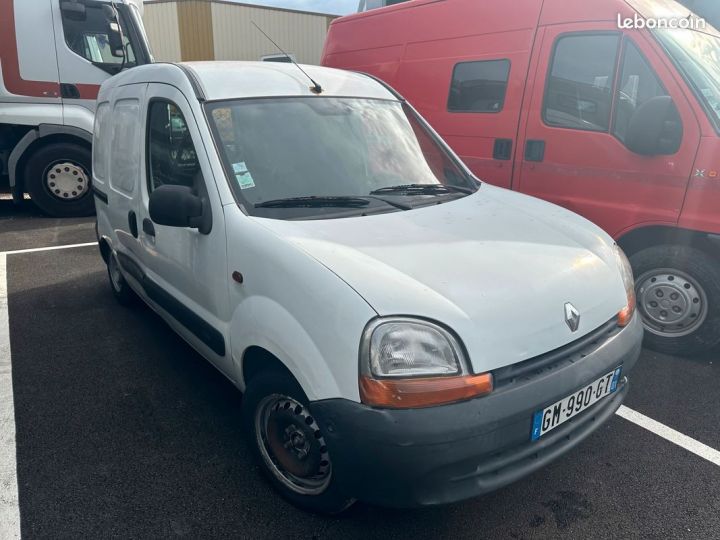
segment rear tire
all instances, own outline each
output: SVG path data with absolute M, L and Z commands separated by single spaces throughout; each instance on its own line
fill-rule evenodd
M 339 489 L 337 479 L 333 474 L 331 460 L 319 427 L 310 414 L 307 399 L 303 391 L 292 377 L 280 371 L 268 371 L 257 375 L 250 380 L 243 398 L 242 420 L 250 445 L 263 473 L 273 486 L 286 500 L 307 511 L 330 515 L 340 513 L 353 504 L 354 500 Z
M 110 284 L 113 294 L 118 302 L 124 306 L 132 306 L 136 305 L 138 301 L 138 297 L 129 285 L 122 274 L 115 252 L 110 252 L 107 265 L 108 275 Z
M 706 352 L 720 344 L 720 263 L 706 253 L 694 247 L 673 245 L 658 245 L 639 251 L 630 257 L 635 276 L 637 302 L 645 330 L 645 344 L 650 348 L 663 353 L 686 356 Z
M 95 214 L 95 205 L 91 185 L 91 151 L 86 147 L 71 143 L 52 143 L 38 149 L 29 156 L 24 173 L 24 185 L 32 200 L 44 213 L 54 217 L 72 217 L 89 216 Z

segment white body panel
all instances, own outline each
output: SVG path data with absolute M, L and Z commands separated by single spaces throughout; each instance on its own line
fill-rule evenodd
M 64 38 L 59 0 L 0 0 L 13 3 L 14 21 L 0 21 L 0 32 L 6 31 L 3 26 L 13 23 L 15 26 L 19 74 L 23 81 L 55 83 L 66 83 L 76 85 L 100 85 L 111 76 L 70 50 Z M 45 123 L 63 125 L 79 128 L 91 133 L 95 106 L 95 99 L 61 99 L 58 91 L 54 91 L 35 96 L 11 93 L 7 88 L 0 70 L 0 123 L 36 126 Z M 143 4 L 134 0 L 115 0 L 115 3 L 132 4 L 131 8 L 141 13 Z M 11 108 L 8 103 L 21 103 L 21 109 Z M 59 110 L 46 108 L 48 104 L 58 105 Z M 63 104 L 66 109 L 63 115 L 62 108 Z
M 53 61 L 56 50 L 56 41 L 53 20 L 54 13 L 49 2 L 43 1 L 14 0 L 15 8 L 15 25 L 18 49 L 18 58 L 20 74 L 24 80 L 45 81 L 58 81 L 58 70 L 57 61 Z
M 611 238 L 584 219 L 568 211 L 533 198 L 484 184 L 476 194 L 448 203 L 409 211 L 346 219 L 303 221 L 262 220 L 263 224 L 334 271 L 367 300 L 381 316 L 408 314 L 442 322 L 457 332 L 467 348 L 475 372 L 485 372 L 534 357 L 566 344 L 609 321 L 623 308 L 627 300 L 613 251 Z M 564 319 L 564 305 L 569 301 L 583 314 L 577 333 L 571 332 Z
M 333 220 L 285 221 L 246 216 L 233 200 L 201 106 L 186 74 L 174 65 L 155 65 L 136 68 L 103 84 L 100 103 L 146 92 L 141 99 L 139 121 L 144 126 L 148 100 L 171 95 L 188 122 L 212 203 L 213 232 L 202 236 L 195 230 L 157 226 L 154 243 L 140 234 L 140 241 L 124 232 L 130 208 L 146 217 L 145 126 L 125 158 L 138 161 L 136 188 L 119 194 L 114 187 L 113 155 L 117 145 L 108 141 L 111 124 L 123 121 L 124 115 L 107 114 L 107 125 L 96 127 L 95 153 L 99 148 L 109 165 L 107 179 L 95 178 L 96 185 L 109 194 L 109 205 L 98 204 L 99 232 L 113 250 L 133 253 L 147 272 L 192 311 L 223 333 L 229 358 L 219 358 L 161 308 L 150 302 L 190 343 L 242 388 L 242 358 L 249 347 L 262 347 L 279 358 L 295 376 L 311 400 L 341 397 L 358 402 L 358 352 L 363 329 L 375 316 L 399 315 L 432 319 L 454 330 L 466 347 L 474 373 L 491 370 L 553 350 L 607 323 L 627 304 L 627 298 L 611 238 L 583 218 L 542 201 L 486 185 L 473 195 L 446 204 L 401 212 Z M 295 67 L 282 64 L 237 63 L 233 64 L 189 64 L 208 100 L 273 95 L 312 95 L 307 81 Z M 311 75 L 321 79 L 326 95 L 395 99 L 386 88 L 365 76 L 324 68 L 308 68 Z M 571 301 L 582 314 L 579 331 L 572 334 L 564 318 L 564 304 Z M 242 286 L 229 279 L 234 270 L 244 275 Z

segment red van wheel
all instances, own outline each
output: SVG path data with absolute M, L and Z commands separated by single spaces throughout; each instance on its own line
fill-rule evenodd
M 708 351 L 720 343 L 720 274 L 717 261 L 701 250 L 686 246 L 661 245 L 642 250 L 632 255 L 630 259 L 636 278 L 636 291 L 638 310 L 641 315 L 645 329 L 645 344 L 656 351 L 672 354 L 689 355 Z

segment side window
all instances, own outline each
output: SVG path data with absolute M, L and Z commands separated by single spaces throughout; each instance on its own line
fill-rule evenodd
M 624 143 L 626 130 L 631 117 L 635 110 L 649 99 L 659 96 L 668 95 L 650 66 L 637 48 L 630 40 L 626 40 L 626 44 L 623 56 L 619 82 L 616 92 L 615 116 L 613 124 L 613 134 Z
M 492 60 L 488 61 L 463 62 L 455 65 L 453 72 L 448 103 L 448 110 L 454 112 L 469 112 L 492 113 L 500 112 L 503 107 L 510 68 L 510 60 Z
M 92 168 L 94 177 L 103 182 L 107 177 L 107 164 L 109 141 L 107 140 L 109 123 L 108 118 L 109 106 L 109 102 L 104 102 L 98 105 L 95 117 L 93 148 L 93 163 Z
M 167 101 L 156 100 L 151 102 L 148 119 L 147 143 L 148 163 L 148 192 L 152 192 L 156 188 L 162 185 L 181 185 L 191 187 L 197 187 L 202 177 L 196 151 L 185 118 L 177 106 Z
M 66 44 L 74 53 L 82 57 L 111 74 L 117 73 L 121 66 L 131 67 L 137 64 L 134 52 L 128 38 L 128 26 L 124 13 L 116 12 L 123 34 L 123 42 L 126 52 L 126 58 L 113 52 L 110 43 L 110 25 L 115 19 L 115 12 L 110 4 L 94 6 L 82 4 L 84 11 L 62 10 L 62 21 Z
M 138 142 L 141 132 L 140 124 L 139 103 L 138 99 L 123 99 L 115 102 L 112 119 L 111 170 L 111 186 L 119 191 L 129 195 L 133 193 L 140 171 L 140 146 Z
M 543 118 L 547 124 L 560 127 L 596 131 L 608 131 L 610 119 L 615 68 L 620 36 L 616 34 L 593 35 L 589 34 L 577 34 L 560 37 L 556 43 L 549 73 L 543 109 Z

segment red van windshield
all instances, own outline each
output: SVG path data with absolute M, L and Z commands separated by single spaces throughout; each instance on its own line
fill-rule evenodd
M 662 29 L 654 32 L 664 46 L 687 82 L 691 87 L 705 108 L 708 115 L 716 129 L 720 134 L 720 37 L 689 29 Z

